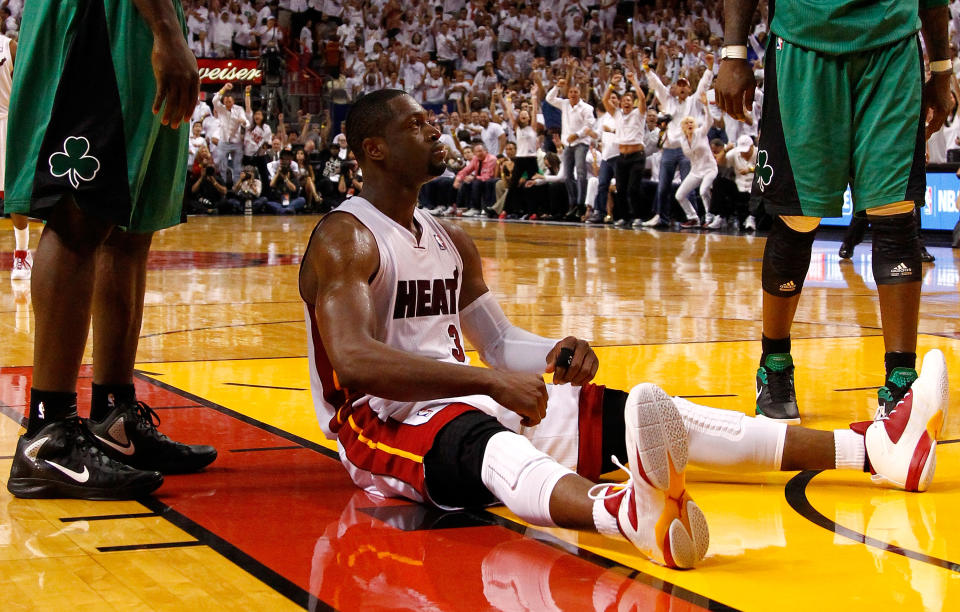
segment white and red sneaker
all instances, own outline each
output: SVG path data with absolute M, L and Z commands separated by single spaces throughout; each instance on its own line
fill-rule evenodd
M 935 469 L 937 440 L 945 420 L 948 404 L 948 380 L 945 359 L 942 351 L 934 349 L 926 353 L 919 375 L 903 398 L 889 414 L 880 416 L 871 423 L 854 423 L 851 428 L 864 433 L 867 458 L 875 481 L 882 482 L 913 492 L 922 492 L 928 488 L 933 478 Z
M 647 558 L 671 568 L 690 568 L 705 557 L 709 543 L 709 532 L 704 515 L 685 489 L 684 473 L 688 456 L 687 433 L 680 414 L 669 395 L 654 384 L 644 383 L 632 388 L 625 405 L 626 443 L 630 479 L 622 485 L 600 484 L 591 489 L 591 498 L 595 500 L 594 517 L 599 531 L 606 535 L 626 537 Z
M 11 280 L 23 280 L 30 279 L 32 266 L 32 258 L 28 250 L 15 250 L 14 255 L 13 266 L 11 272 Z

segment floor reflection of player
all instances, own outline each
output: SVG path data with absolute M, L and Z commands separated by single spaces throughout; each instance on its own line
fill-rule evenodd
M 338 519 L 330 523 L 315 545 L 310 576 L 310 610 L 325 609 L 321 602 L 342 611 L 381 609 L 436 610 L 525 610 L 543 612 L 566 610 L 669 610 L 671 595 L 632 578 L 508 530 L 490 527 L 480 535 L 474 530 L 402 530 L 383 520 L 391 507 L 383 507 L 383 500 L 359 491 L 350 500 Z M 408 518 L 409 506 L 392 506 Z M 378 509 L 378 519 L 369 510 Z M 422 508 L 425 513 L 438 511 Z

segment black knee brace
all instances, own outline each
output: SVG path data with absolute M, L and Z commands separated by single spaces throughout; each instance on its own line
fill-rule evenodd
M 918 225 L 915 216 L 912 212 L 894 215 L 870 215 L 869 218 L 873 229 L 872 264 L 875 281 L 878 285 L 886 285 L 921 281 L 922 271 Z
M 765 247 L 762 268 L 762 287 L 765 292 L 778 297 L 791 297 L 800 293 L 809 267 L 816 229 L 809 232 L 799 232 L 789 227 L 779 215 L 774 220 Z

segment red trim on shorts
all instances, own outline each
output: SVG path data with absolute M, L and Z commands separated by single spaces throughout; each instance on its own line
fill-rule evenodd
M 601 473 L 602 459 L 602 418 L 603 398 L 605 386 L 589 384 L 584 384 L 581 389 L 579 400 L 579 443 L 577 469 L 578 474 L 594 482 L 598 480 Z
M 358 468 L 376 475 L 391 477 L 403 481 L 412 487 L 425 499 L 430 499 L 426 491 L 423 458 L 432 447 L 436 437 L 442 428 L 455 418 L 476 408 L 467 404 L 456 403 L 429 409 L 433 413 L 424 423 L 412 425 L 391 419 L 383 422 L 367 404 L 355 406 L 344 416 L 345 421 L 338 433 L 338 438 L 348 460 Z

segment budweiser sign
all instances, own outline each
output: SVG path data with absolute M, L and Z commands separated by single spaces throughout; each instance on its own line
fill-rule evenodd
M 258 67 L 258 60 L 230 59 L 197 59 L 201 84 L 232 82 L 240 82 L 248 84 L 258 84 L 262 82 L 262 72 Z

